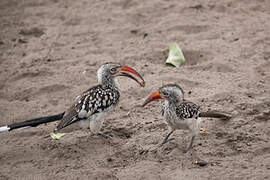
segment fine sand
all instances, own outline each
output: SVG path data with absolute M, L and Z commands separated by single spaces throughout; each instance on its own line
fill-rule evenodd
M 117 108 L 106 120 L 103 130 L 112 135 L 114 139 L 106 139 L 90 134 L 89 129 L 81 129 L 75 125 L 67 129 L 67 134 L 59 142 L 47 136 L 54 129 L 56 122 L 31 128 L 0 134 L 0 179 L 118 179 L 122 180 L 133 179 L 196 179 L 268 179 L 270 175 L 270 46 L 270 0 L 199 0 L 195 1 L 179 0 L 14 0 L 0 0 L 0 126 L 37 117 L 60 113 L 66 110 L 80 93 L 97 83 L 96 70 L 101 64 L 108 61 L 114 61 L 131 66 L 142 74 L 146 81 L 146 87 L 142 88 L 132 80 L 125 78 L 119 78 L 121 86 L 121 99 Z M 182 152 L 188 141 L 187 131 L 178 131 L 171 136 L 172 140 L 161 148 L 156 148 L 168 132 L 165 122 L 160 113 L 161 102 L 154 102 L 143 108 L 138 107 L 149 94 L 162 85 L 169 82 L 179 83 L 185 91 L 185 97 L 199 105 L 202 110 L 217 110 L 233 114 L 233 119 L 226 121 L 208 118 L 203 120 L 202 126 L 208 131 L 208 135 L 199 135 L 196 139 L 193 149 L 186 154 Z M 186 58 L 186 63 L 179 68 L 164 65 L 169 45 L 172 41 L 180 44 Z M 196 160 L 209 163 L 202 167 L 196 164 Z

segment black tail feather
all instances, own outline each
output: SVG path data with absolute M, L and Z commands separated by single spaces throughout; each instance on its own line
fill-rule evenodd
M 20 128 L 27 127 L 35 127 L 45 123 L 53 122 L 54 121 L 61 120 L 63 117 L 65 113 L 64 111 L 63 113 L 62 113 L 55 115 L 43 117 L 31 119 L 32 120 L 28 120 L 21 122 L 15 123 L 8 125 L 6 125 L 10 128 L 9 131 Z
M 231 116 L 227 114 L 218 112 L 210 111 L 206 111 L 208 112 L 200 112 L 199 116 L 202 117 L 217 118 L 224 120 L 228 120 L 231 119 Z

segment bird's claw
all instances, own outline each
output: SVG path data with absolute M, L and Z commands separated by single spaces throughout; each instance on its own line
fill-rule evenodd
M 189 150 L 190 149 L 187 149 L 183 150 L 183 153 L 187 153 Z
M 187 148 L 183 150 L 183 153 L 187 153 L 191 148 L 192 150 L 192 146 L 191 146 L 187 147 Z
M 161 147 L 168 142 L 174 140 L 176 138 L 171 138 L 166 140 L 164 140 L 160 145 L 159 143 L 158 147 Z
M 158 147 L 162 147 L 167 141 L 163 142 L 162 143 L 158 145 Z
M 170 135 L 174 132 L 172 131 L 164 138 L 163 142 L 158 146 L 161 147 L 166 143 L 170 140 L 169 139 Z
M 100 131 L 97 135 L 101 136 L 108 139 L 112 139 L 112 136 L 101 132 Z

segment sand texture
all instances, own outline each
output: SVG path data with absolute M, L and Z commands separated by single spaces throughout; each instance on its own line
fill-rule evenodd
M 117 108 L 106 120 L 103 130 L 112 135 L 114 139 L 106 139 L 89 133 L 89 129 L 81 129 L 75 125 L 67 129 L 68 133 L 59 142 L 47 136 L 54 128 L 57 122 L 30 128 L 0 134 L 0 179 L 116 179 L 125 180 L 164 179 L 168 180 L 229 179 L 269 179 L 270 175 L 270 42 L 270 0 L 198 0 L 194 1 L 180 0 L 23 0 L 0 0 L 0 126 L 33 118 L 63 112 L 71 105 L 79 94 L 97 83 L 96 70 L 104 62 L 113 61 L 128 65 L 139 71 L 146 80 L 146 88 L 139 87 L 134 81 L 123 77 L 119 78 L 121 89 L 121 99 Z M 178 131 L 171 136 L 172 140 L 161 148 L 156 147 L 169 131 L 160 113 L 162 102 L 154 102 L 143 108 L 138 107 L 150 93 L 168 82 L 178 83 L 185 91 L 185 97 L 199 105 L 202 110 L 217 110 L 227 112 L 234 116 L 229 122 L 209 118 L 203 119 L 202 125 L 210 134 L 200 135 L 196 138 L 193 150 L 185 154 L 182 152 L 188 141 L 187 131 Z M 171 42 L 176 42 L 181 46 L 187 62 L 179 68 L 164 65 L 168 52 L 168 48 Z M 208 165 L 201 167 L 194 163 L 198 160 L 206 161 Z

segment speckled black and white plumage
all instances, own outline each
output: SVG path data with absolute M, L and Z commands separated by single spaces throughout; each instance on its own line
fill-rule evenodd
M 197 119 L 198 118 L 200 113 L 199 111 L 199 107 L 195 104 L 192 102 L 188 101 L 184 101 L 176 105 L 176 113 L 178 117 L 182 119 L 195 118 Z
M 60 122 L 57 127 L 57 131 L 67 126 L 80 120 L 86 120 L 91 116 L 110 111 L 119 102 L 120 94 L 119 90 L 115 87 L 110 85 L 98 85 L 91 88 L 86 91 L 79 97 L 77 101 L 66 113 L 61 122 Z
M 78 97 L 76 102 L 66 111 L 64 116 L 57 126 L 55 131 L 59 131 L 61 129 L 78 121 L 80 121 L 82 125 L 89 125 L 92 133 L 105 135 L 99 132 L 101 128 L 104 120 L 104 116 L 111 112 L 118 103 L 120 96 L 120 90 L 116 76 L 126 76 L 138 82 L 142 86 L 144 86 L 144 80 L 136 71 L 131 68 L 127 66 L 122 66 L 117 63 L 110 63 L 105 63 L 98 69 L 97 73 L 98 81 L 98 85 L 94 86 L 83 93 Z M 141 82 L 131 75 L 132 74 L 139 77 L 143 81 Z M 128 74 L 129 71 L 131 74 Z
M 175 84 L 168 84 L 161 87 L 156 91 L 149 96 L 142 105 L 143 107 L 150 102 L 154 100 L 160 99 L 164 99 L 164 101 L 161 112 L 165 119 L 170 129 L 170 133 L 166 136 L 160 146 L 163 146 L 167 142 L 170 135 L 176 130 L 180 129 L 189 130 L 191 133 L 191 139 L 189 144 L 184 152 L 186 152 L 191 148 L 196 135 L 200 132 L 200 127 L 201 117 L 205 117 L 218 118 L 225 120 L 231 119 L 231 116 L 221 113 L 209 111 L 207 112 L 200 112 L 199 107 L 192 102 L 188 101 L 184 99 L 184 91 L 179 85 Z
M 172 102 L 167 101 L 169 100 L 165 100 L 162 107 L 162 114 L 165 118 L 168 124 L 172 130 L 181 129 L 187 129 L 191 131 L 194 135 L 196 134 L 199 127 L 200 120 L 199 116 L 200 112 L 199 111 L 199 107 L 195 104 L 191 102 L 187 101 L 177 102 L 178 103 Z
M 189 150 L 192 146 L 195 135 L 199 132 L 199 125 L 201 121 L 199 115 L 200 114 L 199 107 L 195 104 L 191 102 L 184 99 L 184 92 L 180 86 L 176 84 L 168 84 L 163 86 L 146 100 L 146 104 L 148 103 L 152 100 L 161 98 L 164 99 L 164 103 L 163 103 L 161 112 L 165 119 L 170 129 L 170 133 L 166 136 L 161 145 L 162 145 L 166 143 L 169 137 L 175 130 L 180 129 L 185 129 L 190 131 L 192 135 L 191 141 L 187 148 L 185 152 Z

